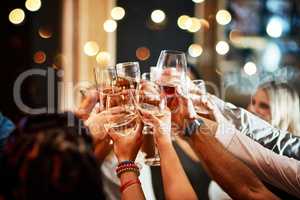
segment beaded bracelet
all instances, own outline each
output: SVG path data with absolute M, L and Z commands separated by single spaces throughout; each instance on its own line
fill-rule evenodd
M 139 167 L 132 161 L 124 161 L 119 163 L 116 169 L 117 176 L 120 178 L 121 174 L 125 172 L 131 172 L 129 171 L 135 172 L 139 177 L 140 172 L 139 174 Z
M 125 183 L 120 187 L 120 191 L 121 193 L 125 190 L 130 186 L 134 184 L 138 184 L 141 185 L 141 181 L 140 183 L 139 179 L 133 179 L 135 180 L 131 180 Z
M 137 174 L 138 177 L 140 174 L 138 169 L 134 168 L 128 168 L 124 169 L 118 172 L 117 175 L 120 179 L 121 174 L 125 173 L 126 172 L 133 172 Z

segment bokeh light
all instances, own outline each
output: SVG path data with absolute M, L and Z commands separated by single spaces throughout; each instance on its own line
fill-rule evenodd
M 177 23 L 177 24 L 180 29 L 187 30 L 189 26 L 190 27 L 192 23 L 192 21 L 189 16 L 185 15 L 182 15 L 178 18 Z
M 105 31 L 110 33 L 113 32 L 117 29 L 117 22 L 114 20 L 108 19 L 110 20 L 106 20 L 103 25 L 103 27 Z
M 17 8 L 13 10 L 12 10 L 9 15 L 9 21 L 14 24 L 16 24 L 14 25 L 20 24 L 24 21 L 25 17 L 25 13 L 22 9 L 18 8 Z
M 144 61 L 150 58 L 150 52 L 149 48 L 145 47 L 139 47 L 136 51 L 136 56 L 139 60 Z
M 283 28 L 284 24 L 283 20 L 279 17 L 272 17 L 269 21 L 267 25 L 266 31 L 269 36 L 274 38 L 278 38 L 281 37 L 281 36 L 283 32 Z
M 37 51 L 34 55 L 33 59 L 35 63 L 40 64 L 44 63 L 46 61 L 46 57 L 47 57 L 45 53 L 46 52 L 41 51 Z
M 109 65 L 111 58 L 111 57 L 109 53 L 105 51 L 101 51 L 101 53 L 100 51 L 96 57 L 96 60 L 99 65 L 99 66 L 104 67 L 110 66 Z
M 239 40 L 237 39 L 240 39 L 243 34 L 238 30 L 234 29 L 232 30 L 231 30 L 229 34 L 229 38 L 231 42 L 235 42 Z
M 203 50 L 203 49 L 200 45 L 196 44 L 193 44 L 189 46 L 188 51 L 189 55 L 192 57 L 198 57 L 202 54 Z
M 224 55 L 228 53 L 230 49 L 230 47 L 228 43 L 224 41 L 219 41 L 216 46 L 216 52 L 220 55 Z
M 200 30 L 201 28 L 201 23 L 199 19 L 193 17 L 192 19 L 191 17 L 192 24 L 191 22 L 191 26 L 188 27 L 188 31 L 194 33 Z
M 244 66 L 243 68 L 245 73 L 250 76 L 254 75 L 254 73 L 255 75 L 257 71 L 257 67 L 255 63 L 251 62 L 247 62 Z
M 120 7 L 116 7 L 112 9 L 111 12 L 111 17 L 115 20 L 122 20 L 120 19 L 124 18 L 125 14 L 125 12 L 124 8 Z
M 97 42 L 93 41 L 89 41 L 85 43 L 84 48 L 84 53 L 88 56 L 95 56 L 97 54 L 99 50 L 99 46 L 98 46 Z
M 279 68 L 282 57 L 282 53 L 278 44 L 274 43 L 275 42 L 270 42 L 265 48 L 265 49 L 262 55 L 262 64 L 265 70 L 269 72 L 273 72 L 277 70 Z
M 195 3 L 201 3 L 205 1 L 206 0 L 191 0 Z
M 166 17 L 165 13 L 163 12 L 165 11 L 159 10 L 154 10 L 151 14 L 151 20 L 156 23 L 160 23 L 164 21 Z
M 208 30 L 210 27 L 210 25 L 208 21 L 204 19 L 200 19 L 201 27 L 202 29 L 202 27 L 206 30 Z
M 226 25 L 230 23 L 232 19 L 231 14 L 226 10 L 219 10 L 216 15 L 216 21 L 221 25 Z
M 26 0 L 25 5 L 26 8 L 30 11 L 34 12 L 39 10 L 40 9 L 42 4 L 41 0 Z
M 40 37 L 46 39 L 51 38 L 53 33 L 52 34 L 52 30 L 48 27 L 40 27 L 38 32 Z

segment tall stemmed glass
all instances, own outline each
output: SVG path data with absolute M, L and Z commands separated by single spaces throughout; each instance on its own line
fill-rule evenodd
M 165 99 L 161 96 L 153 79 L 154 75 L 154 71 L 150 72 L 152 73 L 146 73 L 142 74 L 142 80 L 150 87 L 156 91 L 157 88 L 157 93 L 155 94 L 147 94 L 150 95 L 154 95 L 150 99 L 149 101 L 148 97 L 141 98 L 139 104 L 139 108 L 145 110 L 150 113 L 159 118 L 164 116 L 163 114 L 165 106 Z M 144 141 L 142 149 L 145 154 L 146 154 L 145 157 L 144 161 L 146 165 L 153 166 L 159 166 L 160 164 L 160 158 L 157 147 L 156 146 L 154 140 L 153 129 L 154 128 L 149 125 L 145 124 L 143 131 L 144 137 Z
M 102 111 L 106 109 L 107 100 L 107 96 L 110 95 L 116 94 L 116 93 L 120 92 L 120 89 L 116 87 L 115 87 L 117 79 L 115 67 L 102 68 L 96 67 L 98 68 L 94 68 L 94 76 L 96 84 L 97 89 L 99 94 L 99 98 L 100 110 Z
M 126 62 L 124 63 L 118 63 L 116 66 L 117 79 L 117 83 L 118 87 L 122 87 L 124 89 L 138 89 L 139 84 L 141 75 L 140 74 L 140 70 L 139 63 L 137 62 Z
M 175 92 L 175 88 L 179 86 L 179 87 L 184 95 L 188 95 L 187 72 L 187 63 L 185 53 L 180 51 L 168 50 L 163 50 L 160 54 L 157 65 L 156 77 L 156 81 L 160 86 L 164 93 L 168 98 L 173 97 Z M 168 75 L 172 74 L 172 76 Z
M 168 50 L 163 50 L 160 54 L 157 64 L 155 77 L 155 81 L 159 86 L 162 94 L 166 99 L 168 107 L 172 113 L 176 113 L 179 107 L 178 104 L 178 100 L 175 96 L 176 89 L 182 95 L 187 96 L 189 91 L 188 92 L 187 71 L 187 63 L 185 53 L 180 51 Z M 174 136 L 178 134 L 181 130 L 178 124 L 172 122 L 172 139 L 174 139 L 173 135 Z
M 112 129 L 118 133 L 122 135 L 127 135 L 131 133 L 135 129 L 137 120 L 137 116 L 136 109 L 134 109 L 132 96 L 128 94 L 128 91 L 122 86 L 118 85 L 118 79 L 116 69 L 115 67 L 105 68 L 107 69 L 97 68 L 95 70 L 95 79 L 98 86 L 99 96 L 100 94 L 100 98 L 101 111 L 109 117 L 104 123 L 104 126 L 107 130 Z
M 208 97 L 207 98 L 207 93 L 206 86 L 204 80 L 198 79 L 197 80 L 193 80 L 192 83 L 193 85 L 191 86 L 196 88 L 192 90 L 197 90 L 192 92 L 193 93 L 195 93 L 197 96 L 197 102 L 194 104 L 196 113 L 201 116 L 204 117 L 208 118 L 210 117 L 210 113 L 207 109 L 206 106 L 203 105 L 203 102 L 206 102 Z M 191 94 L 193 95 L 195 94 Z
M 106 112 L 113 116 L 112 118 L 107 121 L 106 126 L 107 129 L 113 129 L 117 132 L 122 135 L 128 135 L 132 133 L 136 127 L 138 118 L 138 115 L 136 107 L 136 103 L 134 103 L 138 101 L 138 96 L 136 91 L 138 87 L 140 80 L 140 70 L 138 62 L 128 62 L 124 63 L 120 63 L 116 65 L 116 77 L 111 88 L 111 94 L 107 95 L 106 102 Z

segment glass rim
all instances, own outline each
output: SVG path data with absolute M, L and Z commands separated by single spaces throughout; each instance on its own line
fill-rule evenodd
M 95 66 L 94 69 L 96 71 L 101 71 L 99 70 L 103 71 L 108 70 L 106 71 L 112 70 L 116 70 L 115 66 L 111 66 L 103 67 Z
M 180 55 L 178 54 L 182 55 L 180 54 L 185 54 L 185 52 L 176 50 L 163 50 L 162 49 L 161 54 L 164 53 L 168 53 L 175 54 Z
M 131 65 L 135 65 L 139 66 L 139 62 L 135 61 L 131 62 L 127 62 L 119 63 L 116 64 L 116 68 L 122 67 L 126 67 Z

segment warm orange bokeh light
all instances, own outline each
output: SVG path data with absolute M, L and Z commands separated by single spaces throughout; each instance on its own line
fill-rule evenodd
M 39 36 L 42 38 L 46 39 L 51 38 L 53 33 L 52 32 L 50 28 L 46 27 L 41 27 L 39 30 Z
M 150 58 L 150 52 L 149 48 L 145 47 L 139 47 L 136 51 L 136 56 L 139 60 L 144 61 Z
M 37 51 L 34 55 L 34 59 L 33 57 L 35 63 L 40 64 L 44 63 L 46 60 L 46 56 L 45 52 L 41 51 Z

